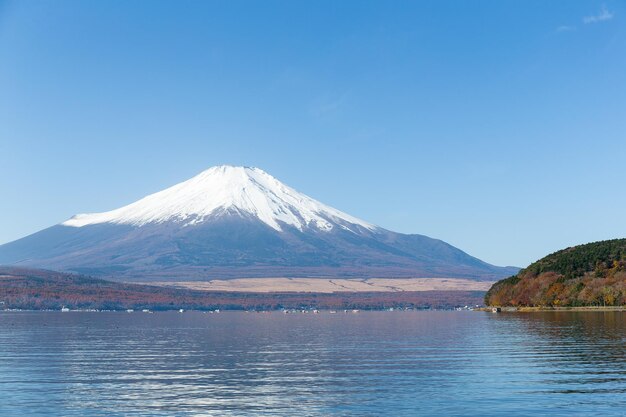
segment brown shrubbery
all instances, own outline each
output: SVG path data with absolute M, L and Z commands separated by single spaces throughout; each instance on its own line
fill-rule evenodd
M 47 271 L 0 267 L 0 308 L 35 309 L 59 309 L 63 306 L 74 309 L 96 309 L 119 310 L 129 309 L 174 310 L 180 308 L 202 310 L 219 309 L 254 310 L 297 309 L 303 308 L 336 309 L 431 308 L 449 308 L 480 303 L 484 293 L 479 291 L 433 291 L 309 293 L 258 293 L 199 291 L 143 285 L 127 284 L 96 279 L 84 276 Z

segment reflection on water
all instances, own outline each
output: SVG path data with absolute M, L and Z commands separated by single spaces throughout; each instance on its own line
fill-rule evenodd
M 0 312 L 0 415 L 120 416 L 125 415 L 237 416 L 254 415 L 316 416 L 423 415 L 626 415 L 626 312 L 497 314 L 473 312 L 363 312 L 359 314 L 336 314 L 298 315 L 239 313 L 208 314 L 194 313 L 32 313 Z

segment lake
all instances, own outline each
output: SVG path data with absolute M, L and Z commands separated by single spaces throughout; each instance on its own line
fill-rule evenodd
M 572 312 L 506 313 L 430 311 L 298 314 L 226 312 L 218 314 L 163 312 L 159 313 L 21 312 L 0 311 L 0 416 L 202 416 L 379 416 L 445 416 L 626 415 L 626 312 Z

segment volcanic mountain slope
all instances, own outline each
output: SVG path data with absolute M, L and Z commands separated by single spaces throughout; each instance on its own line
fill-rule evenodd
M 254 277 L 457 277 L 492 280 L 516 273 L 518 268 L 498 267 L 483 262 L 444 242 L 421 235 L 408 235 L 392 232 L 363 221 L 319 202 L 292 189 L 258 168 L 219 166 L 211 168 L 188 180 L 126 206 L 109 212 L 77 215 L 62 223 L 16 241 L 0 246 L 0 264 L 7 264 L 48 268 L 130 280 L 196 280 L 217 278 Z

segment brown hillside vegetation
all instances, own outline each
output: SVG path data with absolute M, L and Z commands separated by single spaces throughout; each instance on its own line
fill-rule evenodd
M 0 308 L 29 309 L 59 309 L 63 306 L 73 309 L 119 310 L 130 309 L 172 310 L 181 308 L 198 310 L 227 309 L 266 310 L 304 308 L 333 309 L 382 309 L 391 307 L 400 308 L 451 308 L 457 306 L 480 304 L 484 295 L 483 291 L 413 291 L 391 292 L 352 292 L 330 293 L 300 292 L 279 293 L 204 291 L 113 282 L 79 275 L 40 270 L 18 268 L 0 267 Z
M 485 304 L 496 306 L 574 307 L 583 306 L 619 306 L 626 305 L 626 239 L 615 239 L 568 248 L 550 255 L 532 264 L 514 276 L 495 283 L 485 296 Z

